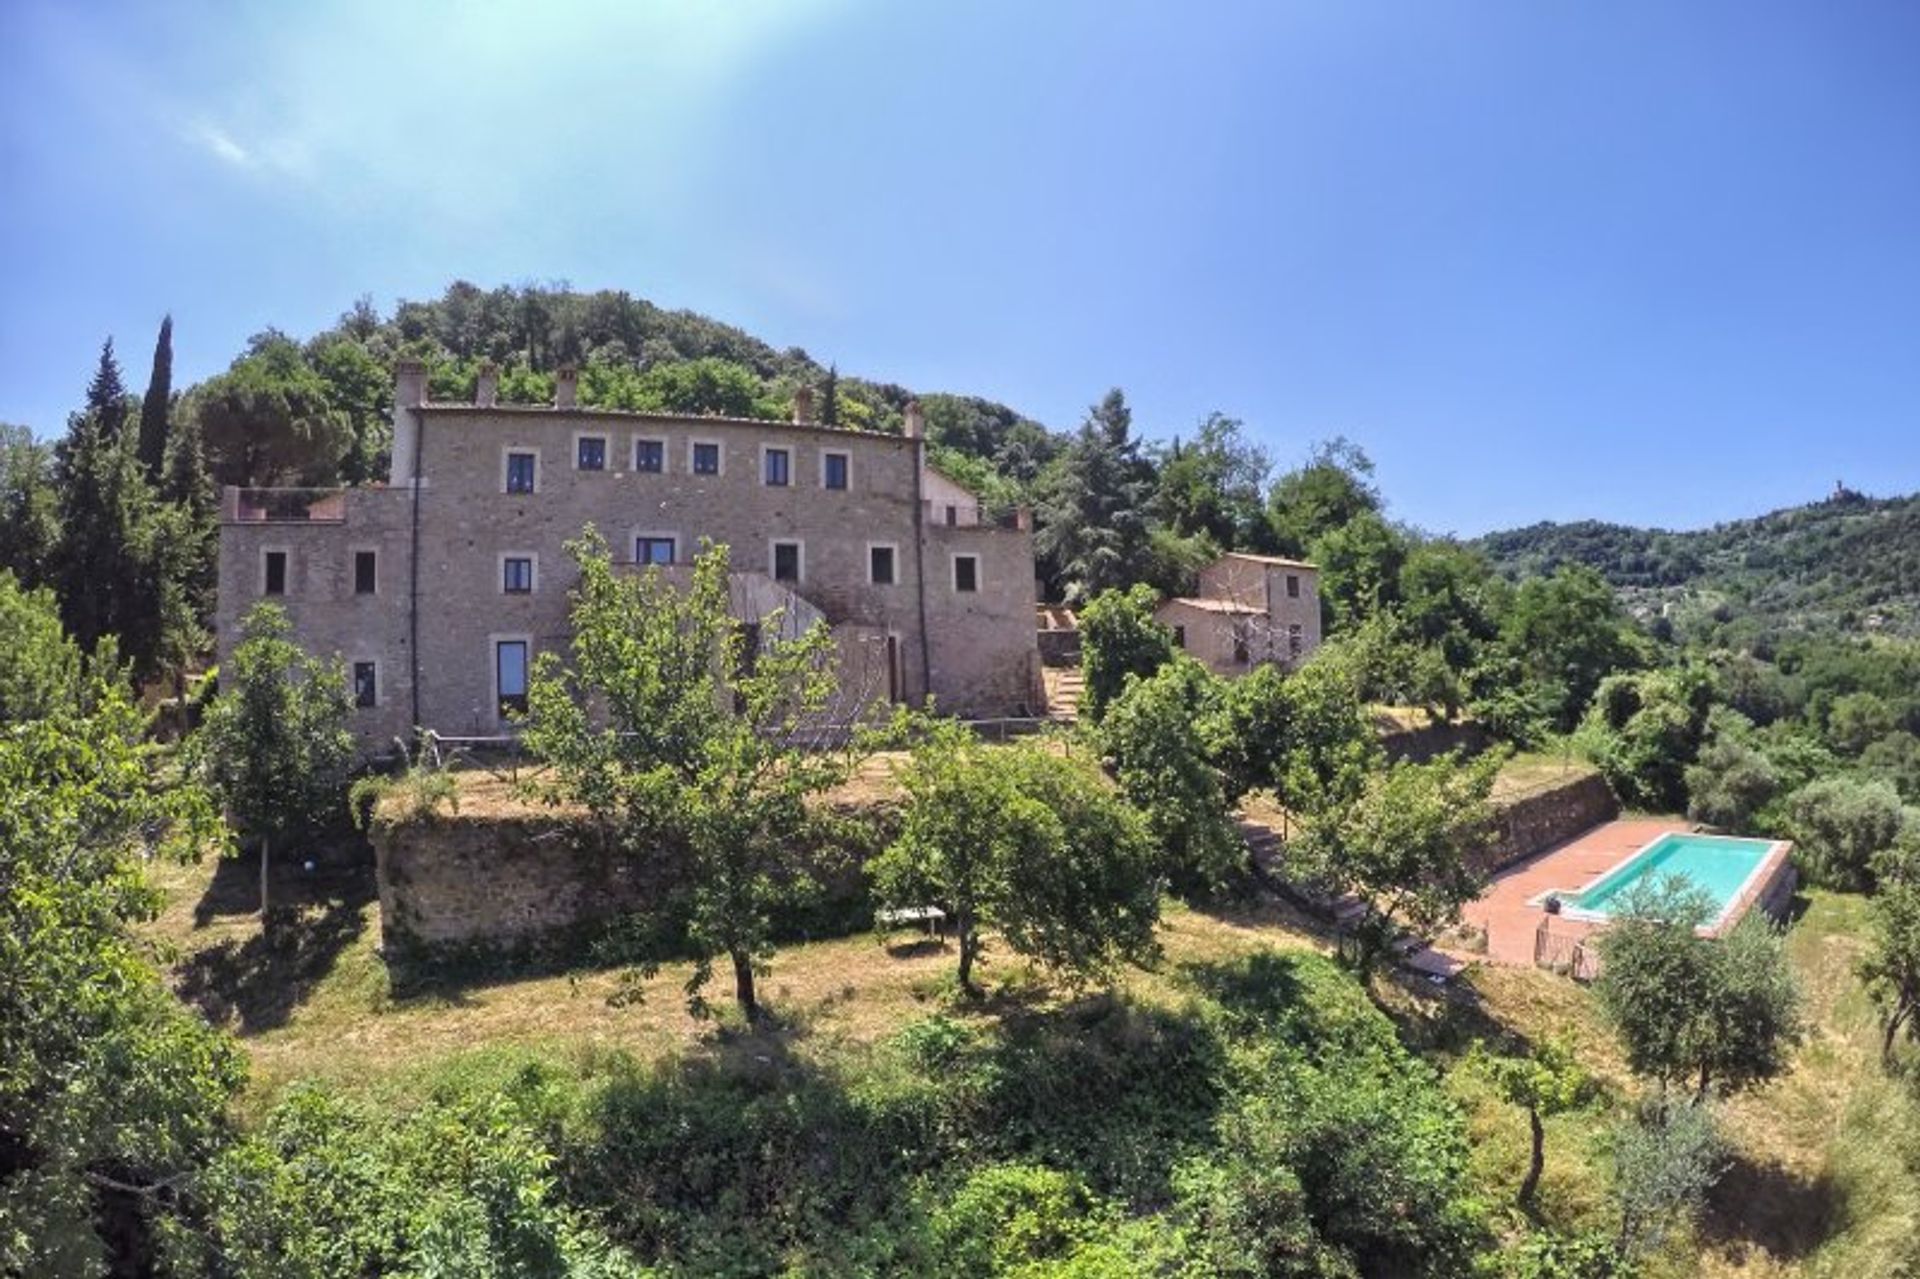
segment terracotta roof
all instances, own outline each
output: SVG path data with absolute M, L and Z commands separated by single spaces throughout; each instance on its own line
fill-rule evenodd
M 1223 559 L 1237 559 L 1279 566 L 1291 567 L 1316 571 L 1318 566 L 1310 562 L 1280 557 L 1240 552 L 1225 552 L 1219 557 Z
M 1166 601 L 1162 607 L 1175 604 L 1190 606 L 1201 611 L 1225 614 L 1242 615 L 1264 615 L 1265 610 L 1235 601 L 1215 598 L 1177 597 Z

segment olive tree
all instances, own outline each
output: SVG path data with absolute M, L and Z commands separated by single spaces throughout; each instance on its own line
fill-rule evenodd
M 1796 845 L 1796 857 L 1810 878 L 1824 886 L 1856 892 L 1872 886 L 1874 861 L 1899 837 L 1903 816 L 1898 792 L 1887 782 L 1857 780 L 1834 775 L 1810 782 L 1787 797 L 1788 824 Z
M 1898 868 L 1889 865 L 1883 872 L 1879 888 L 1870 903 L 1872 926 L 1869 952 L 1861 961 L 1860 974 L 1881 1014 L 1883 1064 L 1892 1068 L 1896 1046 L 1903 1030 L 1910 1039 L 1920 1043 L 1920 866 L 1913 866 L 1910 859 Z
M 951 917 L 959 947 L 958 983 L 969 994 L 979 994 L 973 971 L 985 951 L 984 932 L 995 930 L 1010 949 L 1076 979 L 1101 975 L 1119 961 L 1142 961 L 1154 954 L 1161 886 L 1149 828 L 1091 763 L 1032 742 L 989 748 L 960 725 L 936 724 L 923 737 L 901 779 L 908 797 L 900 836 L 870 867 L 879 901 L 888 906 L 939 904 Z
M 1620 1036 L 1630 1069 L 1662 1086 L 1692 1084 L 1696 1103 L 1706 1100 L 1716 1086 L 1730 1092 L 1768 1080 L 1785 1070 L 1788 1051 L 1802 1033 L 1799 990 L 1787 962 L 1782 938 L 1763 914 L 1752 913 L 1722 939 L 1708 938 L 1699 931 L 1712 912 L 1712 901 L 1683 877 L 1661 877 L 1623 893 L 1614 922 L 1597 941 L 1603 970 L 1595 988 L 1602 1008 Z
M 1477 1043 L 1470 1061 L 1509 1101 L 1527 1111 L 1531 1141 L 1529 1166 L 1516 1197 L 1521 1205 L 1531 1207 L 1544 1170 L 1545 1118 L 1576 1108 L 1585 1100 L 1593 1081 L 1577 1061 L 1570 1040 L 1561 1037 L 1543 1042 L 1527 1054 L 1518 1056 L 1492 1055 Z

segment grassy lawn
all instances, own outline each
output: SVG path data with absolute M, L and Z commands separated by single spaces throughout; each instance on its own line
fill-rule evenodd
M 952 1011 L 952 949 L 902 934 L 888 947 L 869 935 L 790 946 L 779 951 L 763 991 L 779 1025 L 748 1036 L 726 1015 L 717 1024 L 690 1018 L 679 994 L 689 968 L 669 965 L 647 984 L 641 1004 L 610 1007 L 618 977 L 603 971 L 473 979 L 398 999 L 377 951 L 379 926 L 369 870 L 309 873 L 296 864 L 278 868 L 274 893 L 289 909 L 271 939 L 262 939 L 256 914 L 257 868 L 250 862 L 162 868 L 169 905 L 150 933 L 173 954 L 176 983 L 185 995 L 238 1032 L 254 1068 L 244 1110 L 257 1114 L 295 1080 L 317 1078 L 362 1095 L 406 1100 L 450 1073 L 486 1075 L 537 1055 L 590 1077 L 617 1059 L 741 1051 L 822 1058 L 880 1038 L 933 1011 Z M 1737 1155 L 1696 1238 L 1678 1240 L 1652 1271 L 1657 1276 L 1893 1275 L 1920 1224 L 1920 1107 L 1912 1089 L 1880 1075 L 1872 1010 L 1852 973 L 1865 923 L 1861 898 L 1814 892 L 1791 936 L 1790 951 L 1806 992 L 1812 1029 L 1788 1077 L 1728 1104 L 1725 1116 Z M 1526 1119 L 1457 1064 L 1474 1037 L 1532 1040 L 1569 1032 L 1603 1089 L 1591 1107 L 1550 1120 L 1541 1218 L 1565 1230 L 1610 1226 L 1607 1131 L 1636 1093 L 1587 990 L 1540 971 L 1488 967 L 1471 970 L 1458 999 L 1414 988 L 1391 995 L 1405 1037 L 1434 1061 L 1462 1106 L 1473 1138 L 1474 1175 L 1489 1203 L 1508 1204 L 1526 1163 Z M 1168 960 L 1158 972 L 1126 974 L 1125 987 L 1148 1004 L 1182 999 L 1180 968 L 1272 948 L 1327 948 L 1300 920 L 1277 906 L 1239 914 L 1173 908 L 1163 938 Z M 1031 1011 L 1066 999 L 1004 954 L 987 971 L 1001 993 L 968 1015 L 992 1022 L 1010 1008 Z M 1525 1221 L 1507 1209 L 1505 1227 L 1519 1232 Z

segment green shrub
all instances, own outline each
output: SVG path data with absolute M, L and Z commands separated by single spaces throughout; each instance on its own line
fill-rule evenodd
M 1813 781 L 1793 793 L 1787 801 L 1787 819 L 1798 865 L 1811 880 L 1825 887 L 1858 891 L 1872 886 L 1874 859 L 1898 840 L 1904 818 L 1898 793 L 1885 782 L 1865 782 L 1846 777 L 1829 777 Z
M 1079 1179 L 1047 1167 L 1025 1163 L 989 1164 L 970 1173 L 951 1196 L 930 1214 L 930 1240 L 942 1272 L 956 1276 L 989 1276 L 1002 1273 L 1014 1266 L 1064 1256 L 1075 1241 L 1085 1235 L 1093 1202 Z

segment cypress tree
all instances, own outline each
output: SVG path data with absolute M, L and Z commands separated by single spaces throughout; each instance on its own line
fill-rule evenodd
M 110 335 L 104 342 L 96 371 L 87 389 L 87 414 L 94 418 L 107 441 L 117 440 L 128 416 L 127 393 L 115 354 L 112 339 Z
M 172 322 L 169 314 L 164 317 L 157 337 L 149 383 L 142 402 L 138 450 L 139 459 L 151 479 L 159 480 L 165 460 L 171 392 L 172 350 Z
M 119 637 L 119 651 L 143 674 L 151 670 L 157 648 L 158 584 L 154 572 L 154 495 L 136 456 L 132 437 L 122 430 L 130 408 L 109 339 L 87 393 L 88 409 L 70 416 L 68 434 L 56 448 L 56 473 L 59 502 L 59 539 L 53 557 L 53 574 L 67 630 L 89 652 L 108 634 Z
M 181 530 L 189 544 L 188 553 L 176 557 L 173 562 L 185 570 L 184 588 L 199 619 L 209 619 L 213 613 L 217 560 L 217 495 L 205 459 L 201 432 L 196 418 L 188 413 L 173 427 L 168 438 L 159 497 L 181 513 Z
M 830 364 L 824 383 L 822 421 L 824 425 L 836 428 L 839 424 L 837 380 L 837 365 Z

